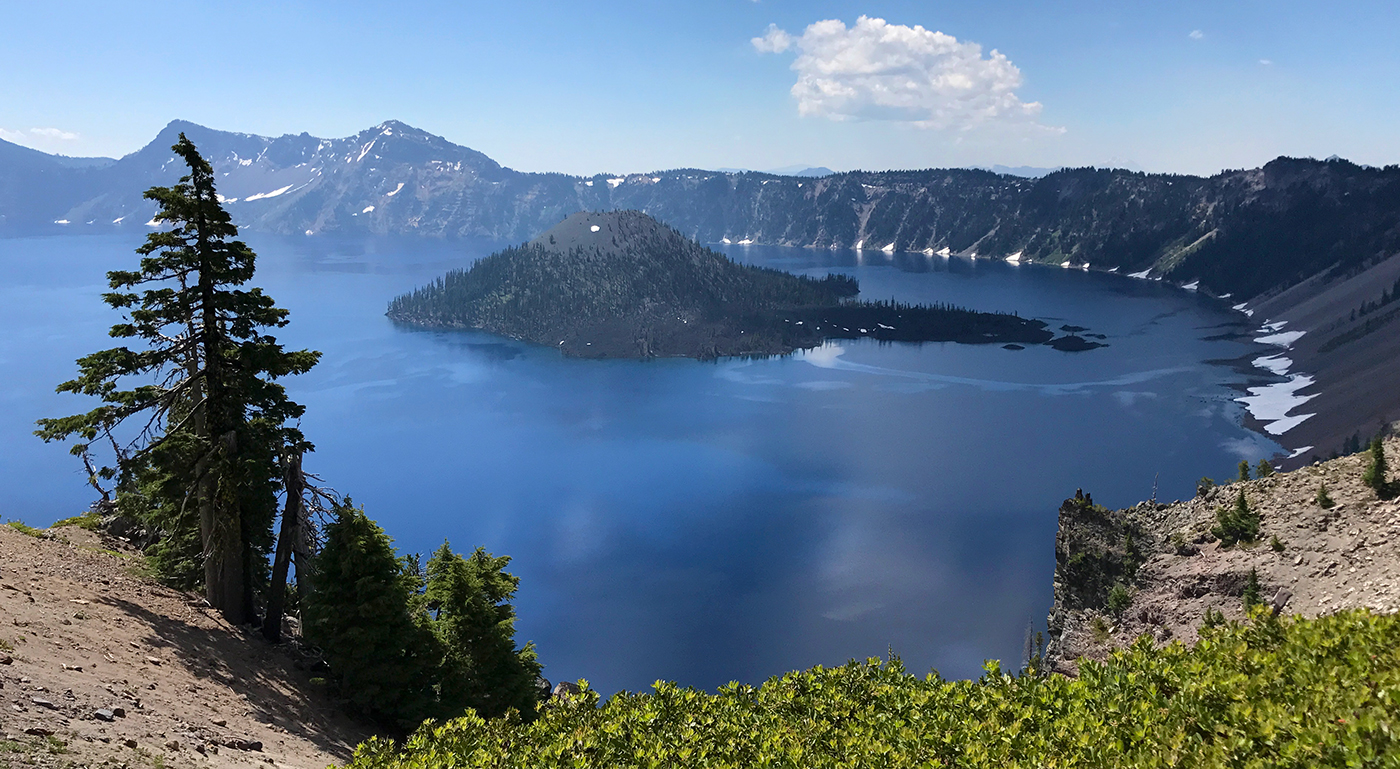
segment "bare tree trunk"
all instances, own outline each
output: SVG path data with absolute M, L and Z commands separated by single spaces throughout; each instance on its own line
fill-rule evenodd
M 200 481 L 201 534 L 204 542 L 206 597 L 212 607 L 218 609 L 231 624 L 240 625 L 247 621 L 244 590 L 245 574 L 243 535 L 239 506 L 227 489 L 221 488 L 221 479 L 207 469 Z M 222 437 L 214 451 L 230 458 L 236 453 L 236 433 L 231 431 Z
M 242 565 L 241 574 L 241 599 L 244 622 L 255 625 L 260 624 L 257 612 L 256 599 L 257 586 L 254 581 L 258 570 L 253 550 L 249 543 L 253 540 L 249 526 L 250 516 L 239 505 L 240 538 L 239 548 Z
M 292 561 L 295 567 L 295 581 L 299 606 L 305 607 L 314 589 L 310 577 L 310 572 L 313 567 L 314 547 L 313 543 L 312 524 L 307 507 L 302 505 L 302 518 L 299 523 L 298 535 L 292 542 Z
M 280 642 L 282 618 L 285 610 L 285 599 L 286 583 L 294 542 L 300 538 L 305 480 L 302 474 L 302 456 L 299 451 L 287 454 L 285 479 L 284 483 L 286 498 L 274 559 L 267 600 L 266 614 L 261 631 L 268 641 L 274 644 Z M 298 578 L 302 570 L 298 564 Z
M 212 498 L 201 499 L 201 532 L 205 540 L 205 574 L 206 596 L 211 606 L 219 610 L 231 624 L 240 625 L 246 621 L 244 594 L 244 560 L 240 545 L 242 534 L 236 509 L 233 516 L 218 510 L 221 506 Z M 207 482 L 201 485 L 212 486 L 214 482 Z

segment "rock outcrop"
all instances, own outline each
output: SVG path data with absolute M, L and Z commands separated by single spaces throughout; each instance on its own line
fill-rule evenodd
M 1254 573 L 1259 601 L 1275 611 L 1312 617 L 1346 608 L 1365 607 L 1390 613 L 1400 608 L 1400 499 L 1382 500 L 1361 479 L 1371 460 L 1366 452 L 1266 477 L 1214 487 L 1193 499 L 1166 504 L 1147 502 L 1112 512 L 1079 495 L 1063 503 L 1056 543 L 1057 562 L 1046 661 L 1052 671 L 1074 675 L 1081 659 L 1101 659 L 1146 633 L 1160 643 L 1194 643 L 1203 623 L 1245 617 L 1244 595 Z M 1232 509 L 1242 492 L 1251 511 L 1260 514 L 1260 531 L 1254 542 L 1227 547 L 1213 534 L 1219 509 Z M 1400 456 L 1400 437 L 1386 441 L 1387 456 Z M 1334 505 L 1326 508 L 1317 501 L 1323 483 Z

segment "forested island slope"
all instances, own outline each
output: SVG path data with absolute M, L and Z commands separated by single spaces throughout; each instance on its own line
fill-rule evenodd
M 575 357 L 616 358 L 764 356 L 817 346 L 827 339 L 868 337 L 885 341 L 952 341 L 974 343 L 1051 344 L 1070 351 L 1098 346 L 1079 337 L 1054 338 L 1045 323 L 1008 314 L 978 312 L 947 306 L 919 306 L 851 301 L 859 291 L 855 279 L 837 275 L 814 278 L 734 262 L 638 211 L 576 213 L 533 241 L 489 255 L 466 270 L 453 271 L 429 285 L 392 300 L 387 315 L 397 321 L 427 328 L 472 328 L 553 347 Z

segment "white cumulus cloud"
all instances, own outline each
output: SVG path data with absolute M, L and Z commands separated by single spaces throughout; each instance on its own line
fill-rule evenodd
M 1194 40 L 1200 40 L 1204 38 L 1204 34 L 1202 30 L 1198 29 L 1194 29 L 1189 33 L 1189 37 Z
M 1023 102 L 1014 92 L 1024 83 L 1020 70 L 1004 55 L 994 50 L 984 57 L 981 45 L 918 26 L 893 25 L 882 19 L 861 16 L 853 28 L 836 19 L 810 24 L 799 38 L 771 24 L 763 36 L 751 39 L 752 44 L 760 53 L 780 53 L 794 47 L 798 54 L 792 66 L 798 78 L 791 90 L 801 115 L 843 119 L 903 121 L 925 128 L 967 130 L 981 126 L 1011 124 L 1060 133 L 1063 129 L 1045 127 L 1035 121 L 1043 107 L 1039 102 Z

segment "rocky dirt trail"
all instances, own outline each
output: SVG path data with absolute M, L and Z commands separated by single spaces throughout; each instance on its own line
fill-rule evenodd
M 1057 540 L 1056 603 L 1052 613 L 1048 660 L 1053 670 L 1074 675 L 1082 658 L 1097 659 L 1147 633 L 1161 644 L 1175 640 L 1193 644 L 1209 610 L 1234 621 L 1245 616 L 1242 596 L 1251 571 L 1257 572 L 1262 602 L 1279 605 L 1282 613 L 1312 617 L 1348 608 L 1365 607 L 1384 612 L 1400 611 L 1400 499 L 1383 501 L 1360 480 L 1370 461 L 1368 451 L 1358 454 L 1255 480 L 1219 486 L 1205 496 L 1169 505 L 1146 503 L 1102 517 L 1073 512 L 1070 502 L 1061 511 L 1061 530 Z M 1131 532 L 1141 561 L 1134 578 L 1120 578 L 1129 588 L 1130 603 L 1120 613 L 1108 609 L 1101 589 L 1075 589 L 1067 562 L 1078 552 L 1110 565 L 1128 555 L 1122 543 Z M 1233 506 L 1242 490 L 1250 506 L 1261 513 L 1261 533 L 1255 544 L 1226 547 L 1210 535 L 1218 508 Z M 1400 437 L 1385 443 L 1393 482 L 1400 459 Z M 1323 482 L 1336 506 L 1324 509 L 1316 500 Z
M 197 596 L 166 588 L 140 576 L 141 556 L 123 544 L 75 526 L 62 526 L 37 537 L 0 525 L 0 768 L 88 766 L 243 767 L 250 766 L 323 767 L 344 761 L 368 732 L 337 712 L 332 701 L 284 648 L 269 645 L 251 631 L 231 626 Z

